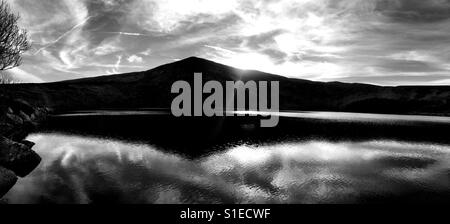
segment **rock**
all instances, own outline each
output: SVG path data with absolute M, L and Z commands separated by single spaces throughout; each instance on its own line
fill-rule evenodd
M 14 186 L 18 179 L 16 175 L 11 171 L 2 167 L 0 167 L 0 198 L 2 197 Z
M 32 106 L 27 102 L 21 99 L 13 99 L 11 103 L 13 107 L 17 110 L 22 111 L 27 114 L 32 114 L 34 111 L 33 106 Z
M 44 119 L 49 112 L 50 112 L 50 109 L 49 108 L 45 108 L 40 107 L 36 108 L 34 113 L 33 114 L 34 118 L 31 120 L 35 121 L 38 121 Z
M 9 139 L 16 142 L 20 142 L 24 139 L 29 135 L 29 129 L 21 128 L 23 129 L 16 129 L 6 135 Z
M 29 116 L 22 111 L 21 112 L 20 110 L 19 115 L 22 119 L 24 122 L 31 122 L 31 120 L 30 116 Z
M 24 177 L 36 168 L 39 164 L 41 160 L 40 156 L 33 151 L 29 146 L 20 143 L 14 142 L 10 140 L 0 136 L 0 166 L 2 166 L 13 171 L 16 175 L 20 177 Z
M 36 129 L 37 125 L 38 124 L 30 121 L 28 122 L 24 122 L 21 127 L 15 128 L 6 135 L 3 136 L 7 137 L 12 140 L 18 142 L 20 142 L 28 136 L 30 132 L 32 132 Z
M 21 125 L 23 124 L 23 120 L 18 116 L 14 114 L 8 113 L 6 115 L 10 121 L 11 121 L 13 125 Z
M 0 121 L 0 135 L 3 135 L 13 130 L 13 126 L 11 124 L 4 122 L 6 123 L 4 123 Z
M 19 143 L 23 144 L 31 149 L 35 144 L 35 143 L 30 141 L 24 140 L 23 140 Z

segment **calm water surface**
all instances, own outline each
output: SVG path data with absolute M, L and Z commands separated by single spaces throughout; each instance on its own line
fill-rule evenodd
M 92 136 L 54 131 L 44 131 L 29 135 L 28 140 L 36 143 L 34 150 L 44 159 L 38 168 L 26 178 L 20 179 L 17 185 L 7 194 L 6 199 L 9 203 L 268 203 L 356 203 L 391 202 L 450 202 L 450 145 L 445 143 L 407 141 L 378 138 L 369 140 L 332 140 L 317 138 L 302 139 L 301 137 L 269 142 L 243 141 L 223 145 L 221 150 L 194 157 L 172 151 L 159 144 L 120 140 L 106 136 Z M 416 116 L 395 116 L 333 113 L 333 118 L 356 121 L 375 122 L 449 122 L 449 118 Z M 333 119 L 323 113 L 294 113 L 286 116 L 305 118 L 305 114 L 309 114 L 315 119 Z

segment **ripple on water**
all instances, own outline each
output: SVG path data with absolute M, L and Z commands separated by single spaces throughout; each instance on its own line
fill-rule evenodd
M 149 145 L 133 144 L 112 140 L 60 134 L 33 134 L 28 139 L 36 143 L 35 150 L 44 158 L 39 167 L 29 176 L 19 181 L 5 198 L 11 203 L 36 203 L 40 202 L 67 203 L 113 202 L 120 203 L 324 203 L 339 203 L 375 201 L 381 199 L 401 198 L 406 195 L 415 194 L 436 194 L 445 199 L 449 199 L 450 179 L 450 146 L 434 144 L 415 144 L 406 142 L 388 141 L 344 142 L 311 141 L 265 145 L 238 145 L 205 157 L 191 160 L 179 155 L 165 152 Z

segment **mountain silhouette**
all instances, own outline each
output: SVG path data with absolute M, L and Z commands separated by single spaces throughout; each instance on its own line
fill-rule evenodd
M 294 79 L 253 70 L 242 70 L 207 60 L 195 57 L 191 57 L 172 63 L 163 65 L 147 71 L 72 80 L 51 83 L 6 85 L 0 89 L 0 94 L 29 101 L 33 104 L 45 104 L 57 111 L 115 108 L 169 108 L 175 95 L 170 93 L 172 84 L 177 81 L 184 80 L 192 83 L 194 73 L 199 72 L 203 73 L 203 81 L 216 80 L 220 82 L 241 80 L 268 81 L 280 81 L 280 110 L 329 111 L 364 112 L 379 113 L 414 114 L 429 114 L 450 115 L 450 86 L 410 86 L 386 87 L 364 84 L 355 84 L 335 82 L 316 82 L 299 79 Z

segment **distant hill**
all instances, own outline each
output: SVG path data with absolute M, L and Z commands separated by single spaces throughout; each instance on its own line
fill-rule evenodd
M 44 104 L 58 111 L 109 108 L 170 108 L 172 100 L 175 95 L 169 93 L 173 82 L 180 80 L 192 81 L 194 72 L 202 72 L 204 81 L 215 80 L 223 82 L 230 80 L 280 81 L 280 106 L 282 110 L 331 111 L 365 112 L 378 113 L 415 114 L 429 114 L 450 115 L 450 86 L 413 86 L 385 87 L 363 84 L 353 84 L 334 82 L 328 83 L 289 78 L 257 71 L 242 70 L 196 57 L 192 57 L 183 60 L 161 66 L 147 71 L 108 76 L 103 76 L 59 82 L 38 84 L 21 84 L 0 86 L 0 94 L 19 99 L 23 99 L 33 104 Z

